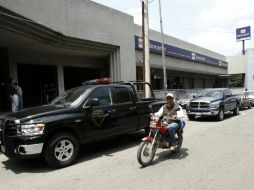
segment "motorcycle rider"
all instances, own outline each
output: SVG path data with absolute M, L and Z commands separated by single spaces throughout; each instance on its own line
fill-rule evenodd
M 181 127 L 183 128 L 185 125 L 185 121 L 181 118 L 183 118 L 183 111 L 180 105 L 179 105 L 174 101 L 174 97 L 172 93 L 168 93 L 166 96 L 166 99 L 167 103 L 160 108 L 158 112 L 157 112 L 153 114 L 157 117 L 159 117 L 163 116 L 163 117 L 168 124 L 167 126 L 171 143 L 170 151 L 174 151 L 177 147 L 175 136 L 175 131 Z

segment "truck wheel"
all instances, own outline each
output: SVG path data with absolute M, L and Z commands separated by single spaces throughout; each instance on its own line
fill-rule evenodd
M 188 119 L 191 121 L 195 120 L 195 116 L 188 115 Z
M 46 161 L 51 167 L 56 168 L 60 168 L 65 167 L 72 164 L 77 159 L 79 151 L 79 144 L 77 140 L 72 134 L 68 133 L 60 133 L 50 138 L 50 139 L 47 144 L 46 149 L 45 147 L 44 157 Z
M 239 104 L 236 104 L 236 106 L 234 110 L 233 111 L 234 116 L 235 115 L 239 115 Z
M 219 111 L 218 115 L 216 116 L 216 120 L 221 121 L 224 119 L 224 111 L 222 107 Z
M 252 108 L 252 104 L 250 103 L 248 107 L 248 109 L 251 109 Z

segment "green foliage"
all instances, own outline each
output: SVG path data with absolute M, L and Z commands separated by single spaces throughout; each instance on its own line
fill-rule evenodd
M 230 88 L 231 87 L 243 87 L 244 85 L 244 74 L 233 74 L 235 75 L 231 75 L 229 81 Z

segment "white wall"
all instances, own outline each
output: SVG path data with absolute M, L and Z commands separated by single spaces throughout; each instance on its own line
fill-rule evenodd
M 245 89 L 252 90 L 254 90 L 254 48 L 252 49 L 247 49 L 246 52 L 245 57 L 246 55 L 246 69 L 245 74 L 246 72 L 245 77 Z
M 228 63 L 228 74 L 236 74 L 245 73 L 246 68 L 245 57 L 246 56 L 228 56 L 226 59 Z

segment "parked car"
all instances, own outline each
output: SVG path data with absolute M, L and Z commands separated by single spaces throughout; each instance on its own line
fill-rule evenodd
M 252 106 L 254 106 L 254 91 L 246 91 L 244 92 L 245 96 L 247 96 L 250 101 L 252 102 Z
M 189 103 L 192 98 L 193 100 L 193 96 L 197 95 L 195 94 L 186 94 L 184 95 L 180 98 L 177 100 L 177 102 L 180 106 L 181 105 L 182 108 L 186 108 L 187 104 Z
M 31 158 L 43 156 L 50 166 L 57 168 L 65 167 L 73 163 L 77 159 L 79 151 L 79 147 L 84 144 L 94 142 L 103 139 L 143 129 L 149 130 L 150 113 L 158 110 L 166 101 L 156 100 L 152 90 L 151 91 L 152 98 L 140 99 L 137 95 L 136 89 L 134 82 L 130 83 L 116 83 L 110 84 L 88 85 L 74 88 L 65 92 L 47 105 L 30 108 L 0 117 L 0 143 L 1 151 L 9 158 Z M 146 84 L 150 86 L 148 83 L 136 82 L 138 84 Z
M 246 108 L 246 107 L 250 109 L 252 106 L 252 102 L 248 95 L 247 94 L 249 93 L 245 92 L 241 95 L 239 95 L 240 99 L 240 109 Z
M 215 117 L 218 121 L 222 121 L 224 118 L 224 114 L 227 112 L 232 111 L 234 115 L 239 115 L 240 100 L 239 96 L 232 95 L 230 89 L 225 88 L 221 88 L 219 89 L 206 89 L 200 92 L 199 93 L 196 98 L 192 99 L 187 105 L 186 110 L 189 120 L 194 120 L 196 116 L 207 117 Z

